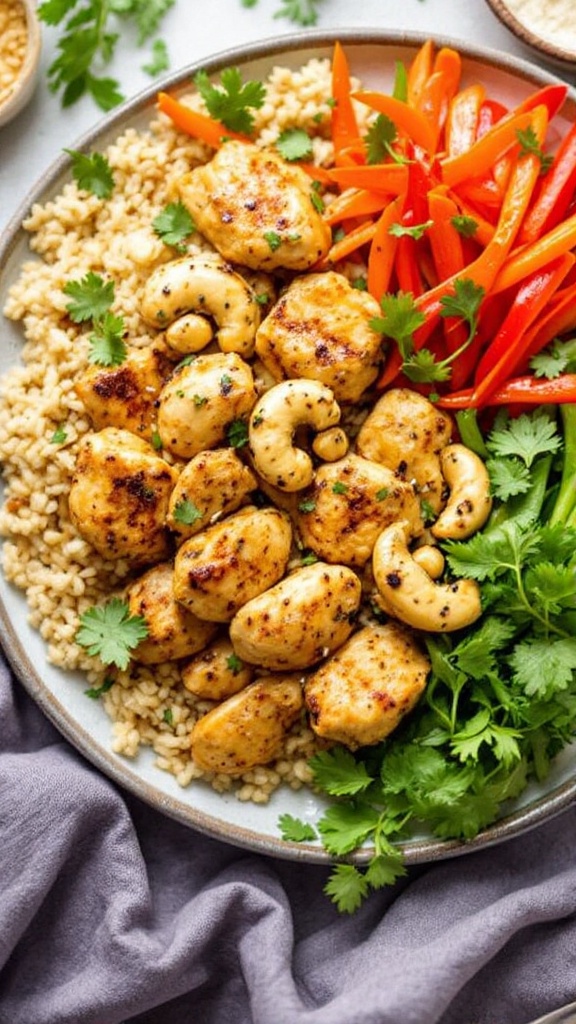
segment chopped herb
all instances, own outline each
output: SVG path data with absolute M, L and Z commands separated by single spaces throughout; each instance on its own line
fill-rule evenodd
M 63 287 L 63 292 L 73 300 L 66 307 L 71 319 L 76 323 L 80 323 L 91 320 L 95 321 L 101 318 L 109 311 L 114 299 L 114 285 L 113 281 L 105 282 L 101 276 L 90 270 L 82 279 L 69 281 Z
M 208 402 L 208 398 L 206 396 L 202 396 L 197 394 L 193 394 L 193 402 L 195 407 L 199 408 L 203 406 Z
M 163 448 L 163 443 L 160 435 L 157 430 L 153 430 L 151 437 L 151 442 L 154 449 L 158 451 Z
M 282 157 L 287 161 L 309 160 L 312 156 L 313 152 L 312 141 L 306 132 L 300 128 L 291 128 L 283 131 L 276 141 L 276 147 Z
M 320 0 L 282 0 L 282 5 L 273 16 L 276 18 L 286 18 L 295 24 L 305 27 L 317 24 L 318 15 L 316 7 Z
M 407 236 L 417 240 L 421 239 L 429 227 L 433 225 L 433 220 L 429 220 L 421 224 L 410 226 L 403 225 L 400 223 L 393 223 L 389 229 L 389 234 L 396 237 Z
M 530 124 L 525 130 L 518 129 L 516 133 L 520 148 L 519 157 L 530 155 L 536 156 L 540 162 L 541 168 L 541 173 L 546 173 L 549 169 L 553 161 L 552 155 L 545 154 L 540 146 L 539 141 L 533 128 Z
M 102 695 L 109 691 L 114 683 L 114 679 L 110 677 L 106 677 L 103 683 L 98 687 L 92 687 L 85 690 L 84 694 L 88 697 L 95 700 L 99 699 Z
M 153 78 L 170 67 L 170 61 L 167 46 L 163 39 L 156 39 L 152 45 L 151 60 L 147 63 L 142 65 L 142 70 Z
M 64 444 L 66 441 L 68 436 L 64 426 L 61 423 L 56 429 L 52 435 L 51 439 L 51 443 L 56 444 Z
M 221 394 L 225 397 L 229 395 L 233 387 L 233 383 L 232 379 L 229 374 L 223 374 L 220 380 L 220 390 Z
M 282 242 L 282 238 L 277 232 L 273 231 L 265 232 L 263 236 L 270 248 L 274 252 L 281 246 Z
M 168 204 L 152 221 L 152 226 L 155 232 L 167 246 L 175 248 L 179 252 L 184 254 L 187 250 L 186 240 L 196 229 L 193 219 L 185 206 L 181 201 Z
M 303 566 L 308 565 L 314 564 L 318 561 L 318 557 L 314 551 L 308 551 L 303 553 L 300 560 Z
M 95 152 L 89 155 L 72 149 L 63 150 L 70 156 L 72 163 L 72 174 L 78 188 L 91 193 L 102 199 L 106 199 L 111 196 L 114 186 L 114 177 L 108 161 L 102 154 Z
M 351 286 L 356 289 L 360 291 L 366 291 L 368 287 L 367 280 L 365 276 L 359 276 L 354 278 L 351 282 Z
M 377 491 L 375 496 L 377 501 L 380 502 L 386 500 L 390 493 L 390 489 L 387 487 L 383 487 Z
M 247 444 L 248 440 L 248 427 L 246 422 L 242 420 L 235 420 L 227 428 L 226 434 L 229 445 L 234 448 L 240 448 Z
M 333 484 L 332 489 L 333 493 L 338 494 L 346 494 L 349 489 L 348 485 L 341 481 L 337 481 Z
M 262 306 L 267 305 L 270 299 L 268 293 L 260 292 L 261 293 L 256 293 L 254 297 L 257 304 Z
M 173 510 L 173 517 L 175 521 L 183 525 L 190 526 L 194 524 L 203 518 L 203 513 L 192 501 L 186 498 L 176 503 Z
M 162 718 L 163 722 L 172 727 L 174 723 L 173 718 L 173 712 L 171 708 L 166 708 L 163 713 Z
M 149 634 L 144 617 L 131 615 L 127 604 L 118 598 L 112 598 L 107 604 L 90 608 L 80 616 L 80 625 L 75 637 L 77 643 L 86 648 L 91 656 L 98 656 L 104 665 L 115 664 L 120 670 L 125 670 L 129 663 L 132 650 Z
M 298 510 L 305 514 L 313 512 L 316 508 L 316 502 L 312 499 L 303 499 L 298 505 Z
M 468 238 L 474 236 L 478 229 L 478 222 L 472 217 L 464 215 L 456 215 L 451 218 L 451 223 L 461 236 Z
M 436 518 L 436 514 L 431 504 L 426 499 L 422 499 L 420 503 L 421 514 L 425 524 L 433 522 Z
M 325 204 L 323 199 L 318 190 L 319 189 L 314 188 L 315 182 L 313 184 L 313 188 L 310 194 L 311 201 L 314 208 L 318 213 L 323 213 L 325 209 Z
M 199 71 L 194 77 L 194 82 L 211 116 L 233 131 L 250 135 L 254 126 L 254 117 L 250 110 L 260 109 L 264 103 L 266 92 L 263 82 L 255 81 L 243 82 L 239 68 L 224 68 L 221 73 L 221 88 L 213 85 L 205 71 Z
M 226 660 L 226 664 L 229 670 L 235 675 L 236 675 L 243 669 L 244 665 L 243 661 L 233 652 Z

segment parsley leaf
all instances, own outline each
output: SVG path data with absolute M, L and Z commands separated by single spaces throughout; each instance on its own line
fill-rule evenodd
M 313 153 L 312 141 L 308 135 L 303 129 L 297 128 L 291 128 L 282 132 L 276 141 L 276 148 L 283 158 L 288 161 L 308 160 L 312 157 Z
M 221 88 L 213 85 L 205 71 L 198 71 L 194 78 L 194 82 L 211 116 L 233 131 L 250 135 L 254 126 L 254 118 L 251 110 L 260 109 L 264 103 L 266 92 L 264 84 L 255 80 L 243 83 L 239 68 L 225 68 L 221 73 Z
M 176 522 L 189 526 L 194 524 L 203 518 L 203 513 L 191 500 L 186 498 L 176 503 L 173 510 L 173 517 Z
M 396 125 L 386 114 L 378 114 L 365 136 L 365 140 L 367 144 L 367 163 L 372 164 L 383 163 L 388 157 L 397 163 L 404 163 L 408 160 L 392 146 L 398 138 Z
M 338 864 L 334 869 L 325 887 L 324 891 L 333 901 L 341 913 L 354 913 L 362 903 L 369 891 L 369 879 L 353 865 L 347 864 Z
M 97 152 L 88 155 L 72 149 L 63 150 L 70 156 L 72 161 L 72 174 L 79 188 L 95 195 L 99 198 L 105 199 L 111 196 L 114 186 L 114 178 L 109 163 L 103 155 Z
M 412 294 L 400 291 L 396 294 L 386 293 L 381 300 L 382 317 L 373 318 L 370 323 L 373 329 L 396 341 L 403 356 L 411 355 L 413 348 L 413 336 L 415 332 L 425 321 L 424 315 L 416 308 Z
M 123 318 L 116 316 L 107 311 L 101 318 L 95 320 L 94 330 L 89 338 L 90 348 L 88 359 L 90 363 L 106 366 L 122 365 L 126 357 L 127 349 L 123 337 L 125 329 Z
M 86 648 L 91 656 L 98 656 L 104 665 L 114 664 L 121 670 L 127 669 L 132 651 L 147 635 L 148 631 L 143 617 L 130 615 L 128 604 L 117 598 L 112 598 L 107 604 L 90 608 L 80 616 L 80 625 L 75 637 L 77 643 Z
M 540 145 L 536 133 L 530 124 L 525 130 L 518 129 L 516 133 L 517 139 L 520 145 L 519 157 L 523 157 L 529 155 L 533 155 L 537 157 L 541 165 L 541 173 L 545 173 L 550 167 L 553 161 L 553 157 L 544 153 Z
M 315 783 L 327 793 L 333 796 L 356 795 L 364 791 L 373 782 L 363 762 L 357 762 L 352 753 L 340 747 L 335 747 L 330 751 L 322 751 L 314 756 L 309 763 L 314 776 Z
M 178 252 L 183 253 L 187 252 L 186 239 L 196 230 L 194 222 L 186 206 L 180 201 L 167 204 L 164 208 L 152 221 L 152 226 L 156 234 L 166 245 L 175 248 Z
M 510 420 L 504 426 L 494 430 L 489 434 L 486 443 L 488 450 L 492 456 L 514 456 L 521 459 L 529 469 L 537 457 L 544 453 L 555 453 L 560 449 L 562 442 L 557 430 L 555 422 L 544 413 L 530 416 L 525 414 Z
M 280 815 L 278 822 L 282 837 L 285 841 L 300 842 L 313 841 L 317 838 L 315 830 L 311 825 L 300 820 L 287 813 Z

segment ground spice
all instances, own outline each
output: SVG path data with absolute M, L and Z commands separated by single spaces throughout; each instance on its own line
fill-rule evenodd
M 28 41 L 27 19 L 24 4 L 19 0 L 0 0 L 0 106 L 8 97 L 16 84 L 25 60 Z
M 576 52 L 576 6 L 573 0 L 506 0 L 506 4 L 510 11 L 526 29 L 550 43 L 560 46 L 565 49 Z

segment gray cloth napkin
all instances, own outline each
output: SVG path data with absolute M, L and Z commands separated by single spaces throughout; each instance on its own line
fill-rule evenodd
M 316 1024 L 523 1024 L 554 1006 L 576 1000 L 576 810 L 496 848 L 413 869 L 402 883 L 373 895 L 354 916 L 340 916 L 322 892 L 328 870 L 255 855 L 209 839 L 161 815 L 118 788 L 86 762 L 53 729 L 2 663 L 0 667 L 0 1024 Z

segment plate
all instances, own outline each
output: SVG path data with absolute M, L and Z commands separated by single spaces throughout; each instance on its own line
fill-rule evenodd
M 278 857 L 313 863 L 326 863 L 330 858 L 318 844 L 285 842 L 278 834 L 278 814 L 286 812 L 313 823 L 324 809 L 324 802 L 309 791 L 276 790 L 267 806 L 242 803 L 232 795 L 218 795 L 205 784 L 195 782 L 183 790 L 172 776 L 156 768 L 152 751 L 144 750 L 131 762 L 110 751 L 111 723 L 98 703 L 85 698 L 83 679 L 48 664 L 43 639 L 28 625 L 25 598 L 0 575 L 0 635 L 11 664 L 28 692 L 63 735 L 99 770 L 156 809 L 212 837 Z M 353 72 L 372 88 L 391 88 L 396 60 L 409 62 L 425 37 L 413 34 L 342 30 L 337 33 L 302 32 L 287 42 L 286 36 L 239 49 L 228 50 L 167 77 L 116 110 L 69 147 L 75 149 L 102 149 L 127 127 L 141 127 L 149 120 L 158 88 L 182 93 L 200 66 L 215 75 L 227 66 L 237 66 L 246 78 L 262 80 L 277 63 L 295 68 L 313 57 L 330 56 L 336 37 L 344 44 Z M 559 757 L 545 786 L 531 786 L 500 820 L 470 842 L 442 841 L 418 834 L 402 845 L 406 863 L 413 864 L 445 858 L 494 844 L 521 833 L 558 814 L 576 799 L 576 748 L 569 748 Z M 483 80 L 505 104 L 514 104 L 537 86 L 558 80 L 518 59 L 465 46 L 456 40 L 438 39 L 435 44 L 455 46 L 464 58 L 464 80 Z M 44 202 L 59 191 L 70 175 L 69 159 L 63 156 L 49 168 L 12 220 L 0 244 L 0 308 L 24 258 L 29 258 L 26 233 L 19 226 L 33 203 Z M 19 363 L 23 337 L 17 324 L 3 321 L 0 374 Z M 576 117 L 576 102 L 571 98 L 566 105 L 565 126 Z M 369 847 L 355 853 L 356 863 L 365 863 L 372 855 Z

